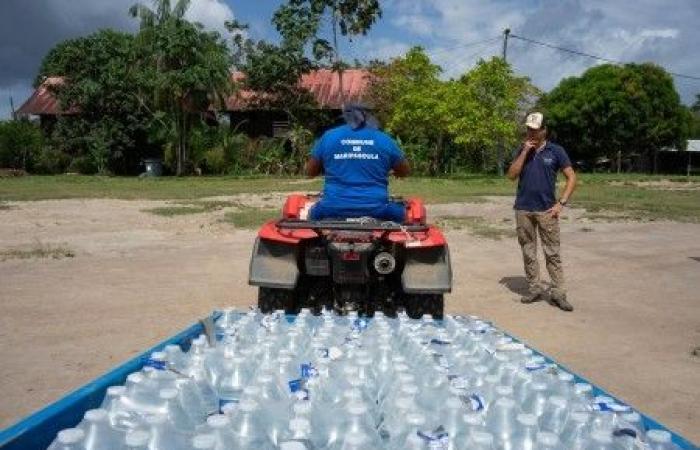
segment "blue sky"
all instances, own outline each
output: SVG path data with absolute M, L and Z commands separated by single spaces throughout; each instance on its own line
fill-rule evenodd
M 471 68 L 478 59 L 500 54 L 502 42 L 498 37 L 506 26 L 519 35 L 619 60 L 633 62 L 652 61 L 674 72 L 700 76 L 700 0 L 382 0 L 383 17 L 366 36 L 342 42 L 341 55 L 348 60 L 386 59 L 402 54 L 413 45 L 421 45 L 444 70 L 444 77 L 456 76 Z M 18 107 L 30 94 L 32 80 L 42 58 L 51 47 L 63 39 L 84 35 L 103 27 L 134 31 L 136 23 L 125 13 L 134 0 L 1 0 L 0 5 L 0 118 L 8 118 L 10 94 Z M 564 77 L 579 74 L 597 62 L 512 39 L 509 46 L 509 59 L 518 74 L 529 76 L 541 89 L 550 90 Z M 269 19 L 280 2 L 276 0 L 193 0 L 189 18 L 202 22 L 206 27 L 222 31 L 224 20 L 235 18 L 250 24 L 250 37 L 276 40 L 276 33 Z M 684 102 L 690 103 L 700 91 L 700 81 L 675 78 L 676 86 Z

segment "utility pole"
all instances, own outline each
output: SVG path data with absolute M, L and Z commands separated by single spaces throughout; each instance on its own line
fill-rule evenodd
M 10 95 L 9 100 L 11 111 L 11 116 L 13 121 L 16 121 L 17 119 L 16 112 L 14 106 L 13 98 L 12 95 Z
M 498 172 L 499 176 L 503 176 L 505 172 L 505 144 L 502 137 L 499 141 L 498 158 Z M 503 61 L 507 63 L 507 49 L 508 39 L 511 30 L 507 27 L 503 32 L 504 37 L 503 44 L 503 50 L 502 55 Z
M 508 40 L 511 30 L 507 27 L 503 32 L 504 37 L 503 44 L 503 48 L 502 55 L 504 62 L 507 62 L 507 50 Z

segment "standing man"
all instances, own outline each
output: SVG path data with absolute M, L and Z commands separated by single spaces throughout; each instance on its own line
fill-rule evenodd
M 568 156 L 562 147 L 547 140 L 547 131 L 542 113 L 534 112 L 527 116 L 526 121 L 527 135 L 508 171 L 507 175 L 510 180 L 518 179 L 517 195 L 514 207 L 518 240 L 522 250 L 525 272 L 529 287 L 529 294 L 521 299 L 521 303 L 532 303 L 541 299 L 544 294 L 544 289 L 540 281 L 539 266 L 537 255 L 537 243 L 538 235 L 541 240 L 547 268 L 552 284 L 550 295 L 552 303 L 565 311 L 573 311 L 573 307 L 567 300 L 560 250 L 560 236 L 559 217 L 563 209 L 567 204 L 575 188 L 576 176 Z M 566 185 L 560 197 L 556 200 L 556 184 L 557 174 L 561 170 L 566 178 Z

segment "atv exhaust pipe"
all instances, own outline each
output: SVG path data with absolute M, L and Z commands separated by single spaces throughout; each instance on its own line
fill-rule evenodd
M 396 266 L 396 261 L 393 255 L 387 252 L 382 252 L 377 254 L 374 260 L 374 267 L 377 272 L 382 275 L 387 275 L 391 273 L 395 270 Z

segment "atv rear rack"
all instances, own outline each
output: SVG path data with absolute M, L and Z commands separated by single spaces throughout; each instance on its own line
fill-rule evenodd
M 321 230 L 319 229 L 334 230 L 367 231 L 377 230 L 390 232 L 393 231 L 416 232 L 424 232 L 428 230 L 428 225 L 402 225 L 395 222 L 378 222 L 370 221 L 366 222 L 356 221 L 333 220 L 315 221 L 288 219 L 283 219 L 277 222 L 278 228 L 293 229 L 308 229 Z

